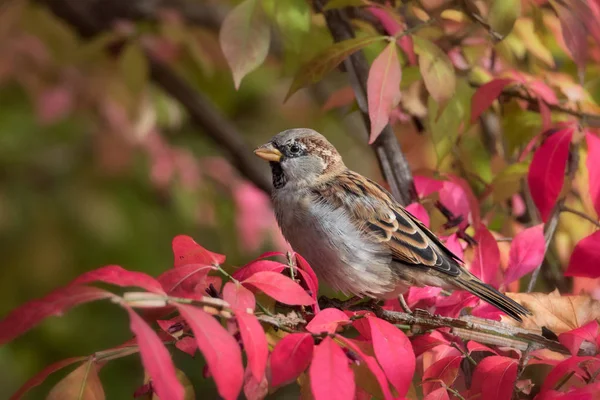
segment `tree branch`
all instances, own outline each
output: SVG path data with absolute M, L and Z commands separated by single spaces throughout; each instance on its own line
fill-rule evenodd
M 204 96 L 192 88 L 167 65 L 160 61 L 148 52 L 145 53 L 150 67 L 152 80 L 167 93 L 180 102 L 194 122 L 216 143 L 227 153 L 228 157 L 240 173 L 265 192 L 270 193 L 272 187 L 268 173 L 261 162 L 248 151 L 252 147 L 247 144 L 242 135 L 228 119 Z M 98 19 L 94 6 L 99 4 L 93 0 L 37 0 L 48 6 L 53 13 L 71 25 L 84 37 L 92 37 L 109 28 L 114 21 L 122 17 L 117 11 L 121 8 L 111 9 L 112 2 L 103 2 L 103 19 Z
M 401 204 L 407 205 L 417 198 L 410 168 L 391 126 L 388 123 L 373 145 L 381 169 L 385 178 L 389 184 L 393 195 Z M 353 54 L 344 61 L 344 65 L 348 74 L 359 107 L 368 132 L 370 125 L 368 111 L 366 91 L 369 66 L 361 50 Z M 314 0 L 315 9 L 324 14 L 327 25 L 335 42 L 351 39 L 355 37 L 353 29 L 343 11 L 336 9 L 324 11 L 323 8 L 328 0 Z

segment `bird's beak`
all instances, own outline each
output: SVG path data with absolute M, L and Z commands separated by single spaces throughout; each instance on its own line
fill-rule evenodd
M 279 162 L 281 160 L 282 154 L 279 150 L 274 147 L 272 143 L 268 143 L 261 146 L 254 150 L 254 153 L 259 157 L 267 161 L 275 162 Z

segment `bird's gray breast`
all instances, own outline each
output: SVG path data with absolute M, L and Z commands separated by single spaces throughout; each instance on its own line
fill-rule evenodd
M 370 241 L 357 227 L 345 210 L 317 199 L 315 195 L 308 190 L 287 190 L 283 188 L 275 191 L 273 198 L 277 219 L 283 233 L 293 249 L 305 257 L 319 277 L 335 289 L 348 294 L 381 298 L 395 296 L 396 278 L 390 267 L 391 253 L 384 245 Z

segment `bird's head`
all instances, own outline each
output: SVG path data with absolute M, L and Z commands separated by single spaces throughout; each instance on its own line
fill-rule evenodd
M 269 162 L 273 173 L 273 182 L 276 190 L 289 184 L 299 187 L 308 187 L 336 175 L 345 169 L 344 163 L 336 149 L 324 136 L 313 130 L 304 128 L 285 130 L 276 135 L 267 143 L 257 148 L 254 152 L 257 156 Z

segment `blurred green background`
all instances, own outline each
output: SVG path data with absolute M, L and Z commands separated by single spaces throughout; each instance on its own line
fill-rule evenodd
M 174 10 L 162 10 L 157 21 L 119 22 L 109 32 L 90 42 L 80 39 L 76 33 L 39 2 L 12 0 L 0 4 L 0 252 L 3 264 L 0 273 L 0 318 L 26 301 L 41 297 L 85 272 L 111 263 L 156 276 L 172 266 L 171 239 L 178 234 L 187 234 L 208 249 L 227 255 L 227 267 L 243 265 L 264 250 L 282 249 L 283 244 L 269 210 L 267 196 L 248 185 L 223 157 L 224 153 L 206 136 L 202 126 L 191 124 L 182 108 L 149 81 L 148 68 L 140 50 L 142 43 L 162 53 L 168 63 L 232 121 L 252 148 L 285 128 L 307 126 L 326 133 L 346 157 L 352 167 L 373 177 L 377 166 L 366 148 L 362 122 L 357 115 L 342 120 L 340 113 L 320 110 L 327 91 L 344 83 L 340 73 L 334 73 L 328 87 L 320 86 L 311 93 L 300 92 L 284 105 L 283 100 L 290 82 L 285 65 L 298 63 L 331 42 L 323 26 L 300 34 L 315 36 L 301 52 L 282 48 L 284 62 L 274 58 L 245 79 L 239 91 L 234 90 L 232 78 L 218 47 L 218 30 L 183 21 Z M 7 398 L 29 378 L 49 364 L 68 357 L 85 356 L 120 344 L 131 337 L 125 312 L 106 301 L 77 307 L 60 318 L 51 318 L 0 349 L 0 399 Z M 106 364 L 100 374 L 108 399 L 127 399 L 144 381 L 138 354 Z M 202 361 L 177 352 L 175 361 L 195 384 L 198 398 L 216 398 L 213 383 L 202 378 Z M 29 394 L 29 399 L 42 398 L 66 372 L 61 370 Z M 215 7 L 225 13 L 231 6 L 223 2 L 195 1 L 191 5 Z

